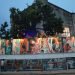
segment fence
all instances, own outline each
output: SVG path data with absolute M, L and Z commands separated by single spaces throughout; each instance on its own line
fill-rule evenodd
M 0 60 L 0 64 L 1 62 L 0 66 L 0 70 L 1 72 L 12 71 L 10 72 L 15 71 L 52 71 L 65 70 L 75 69 L 75 58 L 74 57 L 72 58 L 58 58 L 46 59 L 42 59 L 28 60 L 5 60 L 7 59 L 3 60 Z

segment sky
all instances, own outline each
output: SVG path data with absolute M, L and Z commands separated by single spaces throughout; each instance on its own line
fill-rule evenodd
M 8 23 L 10 27 L 10 13 L 9 9 L 13 7 L 18 8 L 21 10 L 22 10 L 28 6 L 26 5 L 31 5 L 32 4 L 34 0 L 0 0 L 0 25 L 4 23 L 6 20 Z M 75 12 L 75 6 L 74 8 L 75 4 L 75 0 L 48 0 L 49 2 L 54 4 L 70 12 Z

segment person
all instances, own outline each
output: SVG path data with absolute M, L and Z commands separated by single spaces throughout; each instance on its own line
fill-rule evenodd
M 70 49 L 71 51 L 71 47 L 68 42 L 65 46 L 64 44 L 64 52 L 69 52 Z

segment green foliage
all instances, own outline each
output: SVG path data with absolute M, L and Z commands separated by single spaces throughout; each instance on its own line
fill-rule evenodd
M 47 34 L 45 35 L 55 35 L 57 33 L 62 33 L 63 31 L 63 23 L 61 19 L 60 18 L 56 18 L 56 17 L 55 13 L 54 13 L 52 8 L 51 8 L 49 4 L 45 4 L 45 5 L 40 2 L 36 2 L 38 3 L 33 3 L 32 5 L 27 7 L 27 8 L 22 11 L 18 10 L 20 9 L 12 8 L 11 7 L 10 12 L 11 26 L 11 32 L 13 36 L 13 38 L 23 37 L 20 35 L 20 32 L 24 33 L 22 32 L 24 31 L 32 29 L 32 30 L 36 30 L 36 27 L 37 23 L 41 23 L 41 21 L 43 21 L 42 25 L 43 25 L 45 33 Z
M 7 29 L 8 25 L 7 22 L 4 22 L 4 24 L 1 24 L 0 31 L 0 37 L 3 39 L 10 39 L 11 37 L 10 31 L 11 30 Z
M 21 21 L 20 22 L 20 17 L 19 13 L 20 13 L 19 9 L 13 8 L 10 9 L 11 14 L 10 14 L 11 26 L 11 30 L 12 36 L 17 37 L 20 26 L 18 25 Z

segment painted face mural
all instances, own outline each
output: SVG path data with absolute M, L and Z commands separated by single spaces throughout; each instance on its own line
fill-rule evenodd
M 39 38 L 40 44 L 40 51 L 44 53 L 50 53 L 50 49 L 51 51 L 50 46 L 51 43 L 49 38 Z
M 53 37 L 52 44 L 52 48 L 54 52 L 54 53 L 59 52 L 60 52 L 60 42 L 58 37 Z
M 36 53 L 40 53 L 40 49 L 39 38 L 35 37 L 36 38 L 31 38 L 29 41 L 29 47 L 31 52 L 35 54 Z
M 28 40 L 29 39 L 24 38 L 26 39 L 21 39 L 20 42 L 20 54 L 24 54 L 28 52 L 28 50 L 29 46 L 27 45 L 29 45 Z
M 20 54 L 20 39 L 13 39 L 12 53 L 15 54 Z
M 11 54 L 12 52 L 12 47 L 11 40 L 5 40 L 6 47 L 5 52 L 5 54 Z

